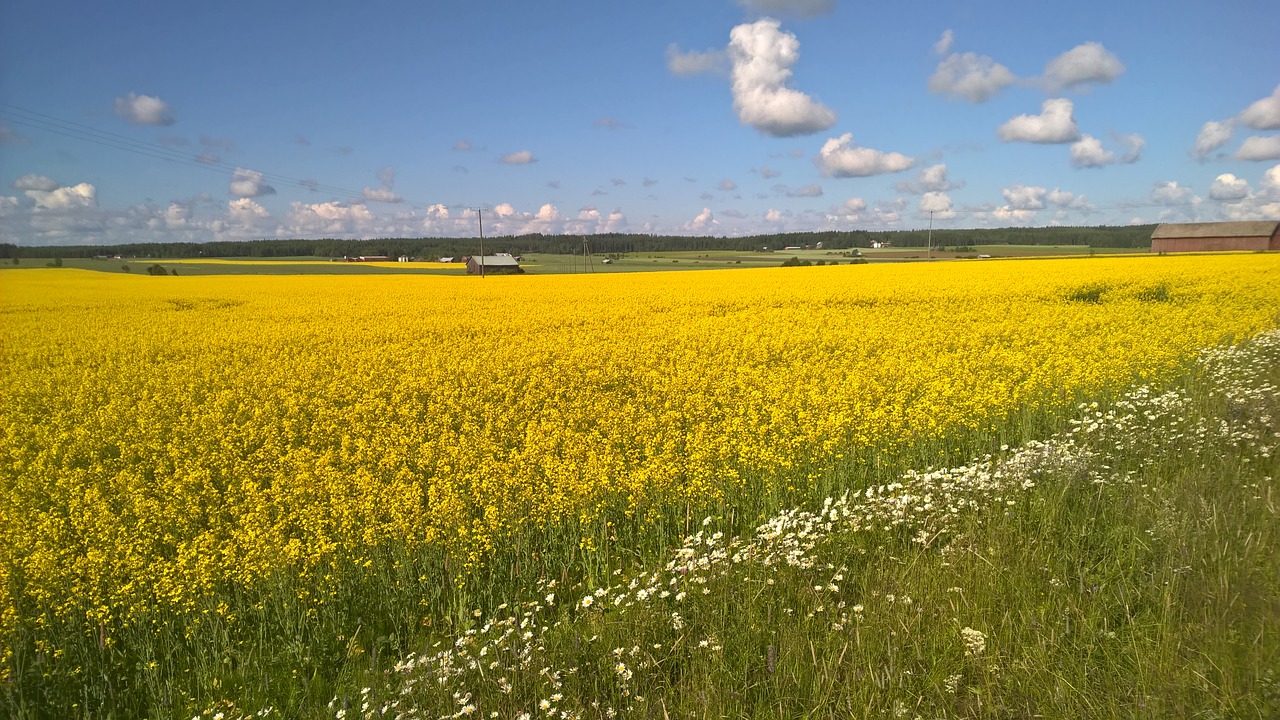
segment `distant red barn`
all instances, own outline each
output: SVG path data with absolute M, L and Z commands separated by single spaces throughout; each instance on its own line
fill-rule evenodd
M 1256 221 L 1251 222 L 1224 222 L 1169 224 L 1158 225 L 1152 235 L 1152 252 L 1265 251 L 1280 251 L 1280 221 Z

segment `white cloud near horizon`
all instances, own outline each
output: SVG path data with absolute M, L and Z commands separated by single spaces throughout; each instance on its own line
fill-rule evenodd
M 319 203 L 303 203 L 295 201 L 291 203 L 292 210 L 287 219 L 284 228 L 287 235 L 303 236 L 347 234 L 356 235 L 365 235 L 371 231 L 375 218 L 364 204 L 346 204 L 335 201 Z
M 228 202 L 228 216 L 231 221 L 248 228 L 258 227 L 259 221 L 269 217 L 269 213 L 264 207 L 248 197 L 242 197 Z M 185 226 L 186 222 L 190 219 L 190 211 L 187 207 L 185 213 L 179 210 L 177 219 Z M 175 207 L 182 208 L 175 203 L 170 206 L 171 214 Z
M 1189 187 L 1180 184 L 1176 181 L 1157 182 L 1153 187 L 1150 197 L 1156 203 L 1167 205 L 1180 205 L 1185 203 L 1198 201 Z
M 835 112 L 807 95 L 788 86 L 792 76 L 792 68 L 799 58 L 799 42 L 793 34 L 781 30 L 779 21 L 765 17 L 757 22 L 735 26 L 731 31 L 728 52 L 732 65 L 731 71 L 733 104 L 741 122 L 764 134 L 776 137 L 787 137 L 811 134 L 830 128 L 837 121 Z
M 114 110 L 116 114 L 132 124 L 137 125 L 168 126 L 175 123 L 172 107 L 160 98 L 130 92 L 125 96 L 114 100 Z
M 1257 194 L 1252 191 L 1247 181 L 1230 173 L 1221 174 L 1215 180 L 1209 191 L 1209 197 L 1222 203 L 1218 210 L 1218 217 L 1227 220 L 1268 220 L 1280 217 L 1280 197 L 1276 197 L 1280 189 L 1280 163 L 1267 170 L 1260 179 L 1260 190 Z
M 24 194 L 34 202 L 34 207 L 37 212 L 45 211 L 54 212 L 97 207 L 96 190 L 95 186 L 87 182 L 83 182 L 73 186 L 60 186 L 50 190 L 39 190 L 33 189 L 25 190 Z
M 719 224 L 710 208 L 704 207 L 701 212 L 684 226 L 685 231 L 704 232 L 714 226 Z
M 1045 199 L 1048 192 L 1046 188 L 1037 186 L 1027 186 L 1020 183 L 1016 183 L 1011 186 L 1002 189 L 1002 194 L 1011 209 L 1018 210 L 1036 210 L 1045 208 Z
M 951 219 L 955 217 L 951 198 L 943 191 L 929 191 L 922 195 L 918 204 L 918 211 L 923 214 L 932 214 L 934 219 L 941 220 Z
M 362 193 L 364 199 L 380 202 L 391 203 L 400 203 L 403 199 L 400 195 L 394 192 L 395 170 L 393 166 L 387 165 L 380 169 L 377 174 L 381 187 L 379 188 L 364 187 Z
M 1080 132 L 1073 116 L 1074 105 L 1070 100 L 1059 98 L 1046 100 L 1042 105 L 1041 115 L 1019 115 L 1009 120 L 998 128 L 997 134 L 1003 142 L 1025 142 L 1043 144 L 1061 144 L 1080 140 Z
M 1020 183 L 1015 183 L 1002 189 L 1002 194 L 1007 204 L 1005 208 L 1012 211 L 1033 211 L 1050 208 L 1090 211 L 1094 209 L 1083 197 L 1056 187 L 1052 190 L 1039 186 L 1031 186 Z
M 1275 191 L 1280 192 L 1280 163 L 1265 172 L 1261 181 L 1261 185 L 1271 191 Z
M 1224 173 L 1217 176 L 1210 187 L 1208 195 L 1211 199 L 1223 201 L 1244 199 L 1250 196 L 1250 188 L 1247 181 L 1230 173 Z
M 837 138 L 831 138 L 826 141 L 814 161 L 825 175 L 833 177 L 862 177 L 899 172 L 914 166 L 915 160 L 896 152 L 884 152 L 854 145 L 852 139 L 852 133 L 845 133 Z
M 402 197 L 389 188 L 373 188 L 366 186 L 362 192 L 362 197 L 367 200 L 388 203 L 399 203 L 403 201 Z

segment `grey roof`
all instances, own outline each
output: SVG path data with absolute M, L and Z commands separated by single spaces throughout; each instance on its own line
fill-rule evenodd
M 487 267 L 496 267 L 500 266 L 513 267 L 518 267 L 519 263 L 512 255 L 498 255 L 496 256 L 473 256 L 471 260 L 477 264 L 481 264 Z
M 1253 221 L 1251 222 L 1221 222 L 1170 224 L 1160 224 L 1152 233 L 1151 239 L 1226 237 L 1273 237 L 1280 226 L 1280 221 Z

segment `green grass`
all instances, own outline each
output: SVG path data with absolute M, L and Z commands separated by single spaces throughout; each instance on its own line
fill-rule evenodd
M 148 267 L 158 264 L 170 272 L 176 269 L 179 275 L 308 274 L 342 275 L 359 274 L 420 274 L 466 276 L 465 266 L 458 263 L 444 265 L 432 262 L 370 264 L 337 262 L 315 257 L 285 257 L 281 258 L 232 258 L 171 260 L 151 258 L 104 259 L 70 258 L 63 259 L 63 267 L 114 273 L 147 274 Z M 847 250 L 803 250 L 759 252 L 720 251 L 681 251 L 627 254 L 606 264 L 604 255 L 593 256 L 589 261 L 580 255 L 526 254 L 523 267 L 528 274 L 601 274 L 629 272 L 776 267 L 793 256 L 812 262 L 847 264 L 853 258 Z M 1150 248 L 1090 248 L 1086 246 L 985 245 L 966 252 L 935 252 L 930 256 L 936 260 L 968 259 L 980 253 L 995 258 L 1006 258 L 1148 253 Z M 859 250 L 867 262 L 912 262 L 926 260 L 925 248 L 891 248 Z M 16 266 L 10 261 L 0 261 L 0 270 L 16 270 L 47 267 L 53 258 L 22 258 Z
M 487 570 L 458 585 L 444 558 L 389 551 L 369 568 L 335 567 L 330 597 L 323 605 L 301 602 L 287 576 L 263 588 L 226 591 L 238 621 L 207 620 L 189 626 L 162 614 L 104 644 L 97 628 L 50 629 L 59 642 L 42 651 L 22 640 L 14 644 L 14 675 L 0 686 L 0 706 L 15 718 L 242 716 L 271 708 L 278 717 L 363 717 L 361 706 L 438 718 L 474 705 L 479 716 L 515 717 L 545 701 L 571 716 L 718 717 L 1276 717 L 1280 707 L 1280 465 L 1276 460 L 1280 345 L 1273 334 L 1246 353 L 1220 357 L 1169 380 L 1168 390 L 1130 393 L 1074 410 L 1075 425 L 1054 414 L 1015 415 L 994 430 L 922 441 L 898 452 L 865 453 L 827 475 L 811 492 L 700 509 L 671 508 L 661 520 L 530 533 L 495 558 Z M 850 513 L 815 520 L 825 494 L 873 486 L 879 491 L 832 504 Z M 964 469 L 917 476 L 908 470 L 955 466 L 991 454 Z M 782 523 L 776 537 L 762 539 L 753 529 L 772 518 Z M 594 538 L 598 553 L 579 551 L 582 536 Z

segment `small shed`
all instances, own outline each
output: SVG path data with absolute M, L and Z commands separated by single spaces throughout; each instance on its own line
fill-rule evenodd
M 517 259 L 509 254 L 502 254 L 489 256 L 473 256 L 467 259 L 466 265 L 468 274 L 478 274 L 519 273 L 523 272 Z
M 1280 251 L 1280 221 L 1251 221 L 1247 222 L 1223 222 L 1164 224 L 1158 225 L 1152 235 L 1152 252 L 1267 251 Z

